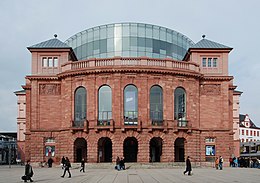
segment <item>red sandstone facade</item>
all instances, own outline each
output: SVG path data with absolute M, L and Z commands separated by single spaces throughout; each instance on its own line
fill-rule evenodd
M 231 49 L 216 49 L 212 48 L 206 49 L 190 48 L 183 61 L 168 59 L 154 59 L 145 57 L 139 58 L 124 58 L 118 57 L 106 59 L 92 59 L 80 61 L 74 61 L 72 54 L 72 49 L 58 48 L 39 49 L 35 48 L 28 48 L 32 54 L 32 74 L 26 77 L 26 83 L 23 87 L 26 91 L 26 122 L 25 145 L 25 156 L 33 162 L 40 162 L 45 161 L 52 155 L 55 161 L 59 162 L 62 156 L 67 156 L 72 162 L 76 162 L 83 158 L 89 162 L 98 162 L 115 161 L 116 157 L 126 156 L 131 161 L 146 163 L 151 161 L 153 145 L 155 151 L 156 161 L 165 162 L 183 161 L 185 157 L 189 155 L 193 162 L 204 162 L 211 161 L 217 156 L 222 156 L 227 163 L 234 152 L 233 129 L 233 97 L 235 87 L 232 83 L 233 77 L 228 75 L 228 55 Z M 138 125 L 124 125 L 124 88 L 130 84 L 135 86 L 138 90 Z M 109 125 L 98 125 L 98 93 L 100 86 L 108 85 L 112 91 L 112 118 Z M 152 124 L 149 111 L 150 106 L 149 99 L 151 86 L 161 86 L 163 93 L 163 121 L 161 125 Z M 75 92 L 78 87 L 83 87 L 87 90 L 86 101 L 86 119 L 83 126 L 74 126 L 75 104 Z M 186 125 L 179 125 L 179 121 L 174 118 L 174 91 L 180 87 L 186 91 Z M 43 68 L 42 63 L 42 57 L 58 57 L 58 67 L 48 68 Z M 217 68 L 202 67 L 202 59 L 209 57 L 218 58 Z M 216 151 L 212 154 L 207 154 L 206 148 L 214 147 Z M 56 148 L 47 152 L 46 147 Z M 151 141 L 155 142 L 154 146 Z

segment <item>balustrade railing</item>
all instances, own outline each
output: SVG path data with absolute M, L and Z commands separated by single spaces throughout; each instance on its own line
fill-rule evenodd
M 124 114 L 124 124 L 127 125 L 137 125 L 138 123 L 138 112 L 136 111 L 125 111 Z
M 102 59 L 91 59 L 83 61 L 70 62 L 64 65 L 62 70 L 64 71 L 72 69 L 73 70 L 88 68 L 96 67 L 113 66 L 141 66 L 161 67 L 168 68 L 174 68 L 188 70 L 195 71 L 199 71 L 199 66 L 196 64 L 192 62 L 188 62 L 172 60 L 168 59 L 165 60 L 161 59 L 141 58 L 128 58 L 114 57 L 116 58 Z

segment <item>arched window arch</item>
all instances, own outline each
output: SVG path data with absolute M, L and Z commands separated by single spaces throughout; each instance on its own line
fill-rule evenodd
M 174 96 L 174 119 L 178 121 L 178 125 L 181 126 L 185 126 L 187 125 L 186 116 L 186 93 L 184 89 L 179 87 L 175 89 Z
M 111 118 L 112 120 L 112 92 L 111 88 L 107 85 L 105 85 L 101 87 L 98 92 L 98 124 L 101 125 L 105 125 L 105 124 L 109 125 L 110 121 Z
M 124 123 L 128 125 L 137 125 L 138 117 L 138 91 L 135 85 L 129 85 L 125 87 L 124 92 Z
M 80 87 L 76 89 L 75 94 L 74 106 L 75 111 L 74 116 L 74 125 L 77 126 L 83 126 L 84 121 L 86 118 L 86 89 L 84 87 Z
M 161 87 L 157 85 L 155 85 L 151 87 L 150 92 L 150 119 L 152 120 L 152 124 L 162 124 L 163 118 L 163 91 Z

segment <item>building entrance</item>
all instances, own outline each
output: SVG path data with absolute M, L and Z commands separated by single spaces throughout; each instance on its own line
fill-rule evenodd
M 87 158 L 87 143 L 85 139 L 83 138 L 77 138 L 74 143 L 74 161 L 77 162 L 82 162 L 80 161 L 84 158 L 86 162 Z
M 184 162 L 185 160 L 184 156 L 185 154 L 184 144 L 185 140 L 184 138 L 177 138 L 175 141 L 174 146 L 175 158 L 175 162 Z
M 110 138 L 106 137 L 103 137 L 99 139 L 98 144 L 98 162 L 112 162 L 112 143 Z
M 124 140 L 124 154 L 125 162 L 137 162 L 138 145 L 138 140 L 137 142 L 136 138 L 132 137 L 129 137 Z
M 151 139 L 150 142 L 150 162 L 160 162 L 162 153 L 162 139 L 158 137 L 155 137 Z

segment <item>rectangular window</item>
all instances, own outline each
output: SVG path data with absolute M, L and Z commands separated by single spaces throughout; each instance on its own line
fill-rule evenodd
M 257 131 L 257 135 L 259 138 L 259 131 Z
M 48 58 L 44 57 L 42 59 L 42 67 L 48 67 L 47 59 Z
M 203 58 L 202 61 L 202 67 L 206 67 L 206 58 Z
M 248 130 L 246 130 L 246 134 L 248 137 Z
M 213 67 L 217 67 L 217 58 L 213 58 Z
M 253 136 L 252 129 L 250 132 L 250 136 Z
M 58 67 L 58 58 L 56 57 L 53 58 L 54 63 L 54 67 Z
M 212 67 L 212 58 L 208 58 L 208 67 Z
M 256 136 L 256 131 L 254 131 L 254 136 Z
M 53 58 L 52 57 L 48 57 L 48 67 L 53 67 Z
M 244 135 L 244 130 L 242 128 L 242 135 Z

